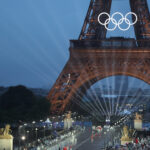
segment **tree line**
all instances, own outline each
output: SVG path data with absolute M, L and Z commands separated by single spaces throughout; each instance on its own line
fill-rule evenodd
M 9 87 L 9 89 L 7 91 L 0 96 L 0 123 L 6 123 L 17 122 L 21 121 L 24 122 L 28 121 L 39 120 L 45 118 L 50 115 L 50 102 L 44 97 L 38 97 L 33 94 L 29 89 L 24 86 L 19 85 L 21 86 Z

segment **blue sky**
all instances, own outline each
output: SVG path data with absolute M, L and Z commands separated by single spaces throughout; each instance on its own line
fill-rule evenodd
M 69 57 L 69 53 L 68 48 L 70 39 L 77 39 L 81 30 L 83 23 L 89 4 L 90 0 L 26 0 L 1 0 L 0 3 L 0 86 L 7 86 L 21 84 L 31 87 L 47 87 L 53 84 L 58 76 L 62 70 Z M 111 13 L 115 12 L 116 10 L 121 12 L 124 14 L 130 10 L 128 0 L 114 0 L 112 8 Z M 128 33 L 117 31 L 108 33 L 107 37 L 113 36 L 117 36 L 134 37 L 133 29 L 132 27 Z

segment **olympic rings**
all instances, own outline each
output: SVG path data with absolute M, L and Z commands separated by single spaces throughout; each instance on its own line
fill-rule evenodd
M 111 18 L 110 16 L 107 12 L 103 12 L 98 15 L 98 20 L 99 24 L 103 25 L 108 31 L 113 31 L 118 27 L 121 31 L 125 31 L 129 30 L 129 28 L 133 25 L 137 23 L 138 19 L 137 15 L 133 12 L 128 12 L 125 16 L 125 18 L 122 13 L 118 12 L 115 12 L 112 16 Z M 135 17 L 135 21 L 134 22 L 130 22 L 130 20 L 128 18 L 129 15 L 133 15 Z M 101 21 L 102 14 L 103 15 L 105 15 L 109 18 L 107 19 L 106 19 L 104 23 Z M 114 25 L 114 27 L 112 28 L 108 28 L 108 26 L 107 26 L 111 21 Z M 128 26 L 126 27 L 128 28 L 122 28 L 121 25 L 121 23 L 122 25 L 124 21 Z M 122 18 L 117 21 L 116 19 L 113 18 L 117 15 L 118 17 L 118 15 Z

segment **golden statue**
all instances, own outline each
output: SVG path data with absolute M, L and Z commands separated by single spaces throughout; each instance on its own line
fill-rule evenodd
M 70 119 L 71 117 L 71 111 L 69 111 L 67 115 L 67 119 Z
M 123 128 L 123 134 L 121 140 L 124 141 L 130 141 L 132 139 L 129 137 L 129 133 L 128 128 L 129 127 L 125 126 Z
M 0 139 L 7 139 L 12 138 L 12 135 L 10 134 L 11 132 L 10 125 L 8 124 L 4 127 L 6 128 L 0 128 Z
M 135 119 L 136 120 L 142 120 L 142 115 L 141 115 L 137 113 L 136 112 Z

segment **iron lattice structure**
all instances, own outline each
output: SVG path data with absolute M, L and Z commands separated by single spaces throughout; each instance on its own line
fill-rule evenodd
M 111 6 L 112 0 L 91 0 L 90 4 L 83 26 L 78 40 L 70 40 L 70 57 L 67 63 L 53 86 L 49 93 L 48 98 L 51 102 L 51 111 L 55 113 L 61 113 L 66 110 L 70 109 L 70 104 L 78 99 L 80 99 L 88 88 L 97 81 L 109 76 L 116 75 L 127 75 L 135 77 L 140 79 L 150 84 L 150 16 L 146 0 L 130 0 L 131 11 L 137 14 L 138 20 L 134 27 L 136 39 L 114 38 L 107 39 L 106 36 L 107 31 L 104 27 L 98 24 L 97 17 L 101 12 L 105 12 L 110 13 Z M 102 19 L 106 19 L 105 17 Z

